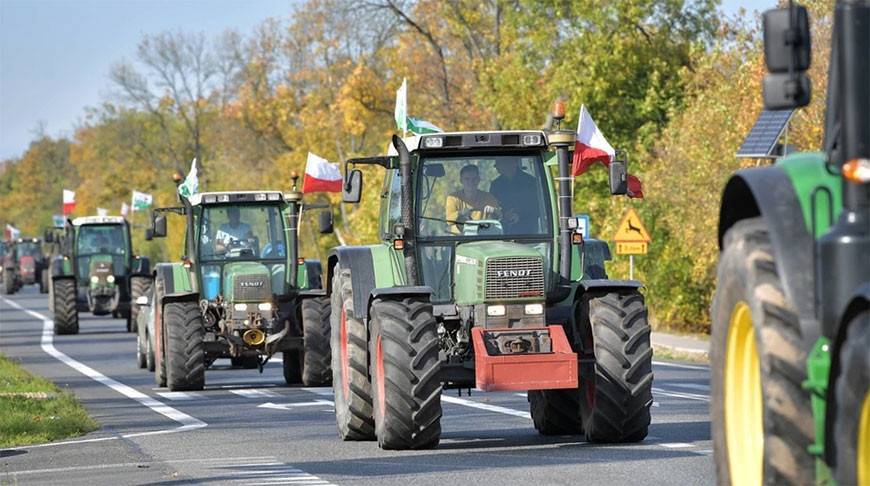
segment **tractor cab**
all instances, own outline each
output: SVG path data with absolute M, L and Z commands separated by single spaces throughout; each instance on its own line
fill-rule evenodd
M 131 246 L 128 225 L 124 218 L 116 216 L 90 216 L 73 219 L 72 225 L 75 229 L 72 241 L 77 284 L 80 290 L 79 294 L 85 297 L 87 310 L 97 315 L 118 314 L 122 291 L 126 284 L 126 276 L 129 272 L 131 263 Z

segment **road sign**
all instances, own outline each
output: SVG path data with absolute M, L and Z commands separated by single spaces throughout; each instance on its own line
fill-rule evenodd
M 616 242 L 616 250 L 617 254 L 623 255 L 646 254 L 648 251 L 648 242 Z
M 651 241 L 650 235 L 641 221 L 639 217 L 632 207 L 629 209 L 622 219 L 613 238 L 614 242 L 626 242 L 647 243 Z

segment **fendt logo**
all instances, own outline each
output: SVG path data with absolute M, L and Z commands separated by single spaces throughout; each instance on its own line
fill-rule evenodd
M 263 286 L 264 282 L 261 280 L 256 280 L 254 281 L 242 281 L 238 284 L 242 287 L 254 287 L 258 288 Z
M 526 277 L 531 276 L 531 270 L 525 269 L 527 270 L 496 270 L 496 277 Z

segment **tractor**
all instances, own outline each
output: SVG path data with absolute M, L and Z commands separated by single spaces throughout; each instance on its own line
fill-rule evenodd
M 774 165 L 741 170 L 732 175 L 725 187 L 720 210 L 718 282 L 711 312 L 711 423 L 718 483 L 723 485 L 808 484 L 870 485 L 870 242 L 870 1 L 837 1 L 834 10 L 823 151 L 796 153 L 779 158 Z M 810 83 L 804 71 L 809 67 L 811 46 L 806 8 L 791 5 L 764 13 L 764 53 L 769 74 L 764 78 L 764 104 L 767 109 L 792 109 L 809 104 Z
M 54 315 L 54 333 L 59 334 L 76 334 L 79 330 L 78 312 L 91 312 L 94 316 L 110 315 L 125 318 L 127 332 L 135 332 L 138 309 L 130 303 L 148 291 L 151 285 L 150 260 L 144 256 L 133 255 L 128 222 L 121 216 L 86 216 L 67 221 L 61 235 L 58 231 L 46 232 L 47 243 L 59 243 L 61 249 L 51 262 L 51 279 L 49 287 L 49 306 Z
M 379 243 L 367 246 L 341 246 L 330 251 L 326 281 L 331 300 L 334 405 L 339 435 L 344 440 L 376 440 L 381 448 L 401 450 L 437 447 L 441 432 L 441 397 L 443 390 L 526 391 L 535 428 L 544 435 L 578 434 L 593 442 L 636 442 L 645 438 L 650 424 L 652 357 L 647 311 L 639 280 L 609 280 L 604 267 L 611 254 L 605 241 L 583 238 L 573 213 L 570 161 L 576 134 L 559 128 L 548 131 L 497 131 L 440 133 L 401 138 L 394 135 L 388 155 L 346 160 L 342 200 L 353 203 L 360 201 L 362 184 L 360 165 L 378 165 L 386 171 L 381 193 Z M 610 166 L 611 194 L 626 194 L 626 164 L 614 161 Z M 554 117 L 558 125 L 564 116 L 564 103 L 557 103 Z M 489 181 L 488 192 L 478 189 L 481 181 Z
M 140 334 L 138 365 L 154 369 L 156 384 L 174 390 L 202 390 L 205 382 L 205 370 L 220 358 L 231 358 L 233 365 L 261 369 L 275 353 L 282 352 L 284 378 L 287 384 L 324 385 L 331 381 L 329 337 L 329 300 L 320 288 L 320 261 L 299 259 L 298 240 L 298 222 L 302 209 L 302 194 L 297 191 L 294 177 L 293 191 L 286 194 L 276 191 L 206 192 L 180 198 L 182 206 L 155 209 L 152 227 L 145 238 L 166 236 L 166 212 L 177 213 L 185 218 L 185 256 L 178 263 L 161 263 L 155 266 L 155 286 L 151 296 L 140 300 L 140 305 L 150 306 L 143 320 L 147 328 Z M 320 232 L 332 232 L 332 220 L 321 220 Z
M 2 260 L 4 269 L 3 273 L 5 294 L 13 294 L 25 285 L 37 284 L 41 293 L 49 292 L 45 280 L 46 270 L 46 259 L 42 251 L 42 241 L 38 238 L 20 237 L 10 242 L 6 253 Z

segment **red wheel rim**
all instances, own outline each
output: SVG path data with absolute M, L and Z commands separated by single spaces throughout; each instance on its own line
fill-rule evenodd
M 380 335 L 378 335 L 376 345 L 376 381 L 378 400 L 378 415 L 381 420 L 384 418 L 385 412 L 385 396 L 384 363 L 382 345 L 382 340 Z
M 346 313 L 345 305 L 342 305 L 340 323 L 340 332 L 341 372 L 343 395 L 345 402 L 349 399 L 350 386 L 349 381 L 349 366 L 348 343 Z

